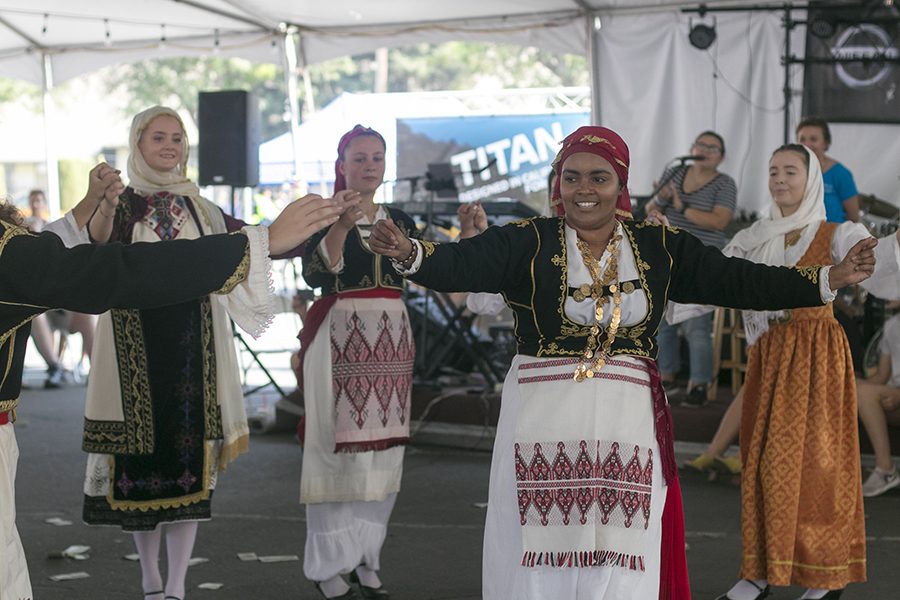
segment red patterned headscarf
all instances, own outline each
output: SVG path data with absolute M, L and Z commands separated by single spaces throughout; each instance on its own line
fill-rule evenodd
M 334 194 L 347 188 L 346 180 L 340 168 L 344 160 L 344 154 L 347 148 L 353 139 L 362 136 L 370 136 L 377 137 L 382 143 L 386 147 L 385 141 L 382 135 L 374 129 L 357 124 L 349 131 L 342 136 L 338 145 L 338 157 L 335 163 L 335 175 Z
M 555 207 L 558 216 L 563 216 L 566 211 L 561 201 L 560 186 L 560 173 L 563 164 L 568 157 L 575 153 L 586 152 L 600 156 L 609 162 L 614 169 L 622 186 L 622 190 L 616 201 L 616 219 L 625 220 L 632 218 L 630 197 L 627 186 L 629 165 L 630 161 L 628 147 L 622 138 L 611 129 L 594 126 L 582 126 L 563 140 L 561 149 L 554 160 L 552 165 L 557 175 L 551 197 L 551 205 Z

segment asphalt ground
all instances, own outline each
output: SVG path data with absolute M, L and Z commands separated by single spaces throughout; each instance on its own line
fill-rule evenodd
M 18 527 L 25 546 L 36 600 L 141 599 L 139 563 L 123 558 L 135 551 L 130 535 L 115 528 L 86 526 L 81 522 L 82 494 L 85 454 L 80 450 L 84 387 L 74 386 L 52 391 L 23 390 L 16 431 L 21 452 L 17 488 Z M 298 503 L 301 451 L 289 432 L 253 435 L 250 453 L 239 458 L 221 478 L 213 502 L 213 520 L 200 526 L 194 557 L 209 559 L 188 569 L 188 600 L 313 599 L 318 595 L 301 573 L 305 530 L 304 508 Z M 430 446 L 426 428 L 407 450 L 403 483 L 382 555 L 382 579 L 395 599 L 471 599 L 480 598 L 481 546 L 490 461 L 489 452 Z M 708 483 L 701 477 L 683 477 L 689 566 L 694 599 L 711 599 L 727 590 L 737 578 L 740 550 L 739 488 L 731 482 Z M 866 502 L 869 582 L 848 587 L 843 599 L 900 599 L 900 492 L 895 491 Z M 75 544 L 91 546 L 86 560 L 47 558 Z M 299 560 L 267 563 L 241 560 L 236 555 L 249 552 L 262 556 L 296 556 Z M 90 574 L 88 578 L 56 582 L 50 576 L 81 571 Z M 773 599 L 799 598 L 801 589 L 777 589 Z M 54 517 L 73 522 L 62 527 L 45 522 Z M 198 588 L 203 583 L 222 583 L 217 591 Z M 696 450 L 679 444 L 679 452 Z

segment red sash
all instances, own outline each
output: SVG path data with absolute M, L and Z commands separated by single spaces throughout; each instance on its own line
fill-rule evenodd
M 674 439 L 671 412 L 667 402 L 656 362 L 651 360 L 644 360 L 650 369 L 651 390 L 655 420 L 655 428 L 663 474 L 667 487 L 667 493 L 662 518 L 662 531 L 660 565 L 660 600 L 687 600 L 691 598 L 685 550 L 685 534 L 682 498 L 674 452 Z
M 10 415 L 11 411 L 7 411 L 5 412 L 0 412 L 0 425 L 4 425 L 9 423 L 11 419 L 10 420 Z

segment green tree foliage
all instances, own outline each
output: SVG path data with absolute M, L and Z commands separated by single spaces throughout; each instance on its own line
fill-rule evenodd
M 482 43 L 451 42 L 440 44 L 425 44 L 389 50 L 388 91 L 395 92 L 573 86 L 589 85 L 590 77 L 587 61 L 583 56 L 557 54 L 529 47 Z M 111 89 L 125 88 L 129 99 L 127 110 L 131 115 L 153 104 L 164 104 L 196 114 L 198 92 L 240 88 L 252 91 L 260 97 L 263 140 L 287 131 L 284 75 L 281 65 L 255 64 L 239 59 L 209 57 L 153 60 L 110 68 L 105 78 Z M 343 92 L 370 92 L 374 89 L 376 73 L 375 53 L 344 57 L 309 66 L 308 72 L 314 92 L 317 107 L 324 106 Z
M 390 51 L 389 78 L 389 91 L 411 91 L 466 90 L 480 87 L 497 88 L 577 86 L 590 85 L 590 75 L 586 58 L 582 56 L 556 54 L 531 47 L 497 44 L 462 42 L 450 42 L 437 45 L 425 44 Z
M 177 109 L 183 109 L 196 119 L 199 92 L 237 89 L 251 91 L 259 98 L 262 116 L 262 138 L 268 139 L 286 131 L 288 127 L 284 118 L 286 97 L 283 70 L 280 66 L 269 64 L 257 64 L 241 59 L 215 57 L 199 58 L 184 57 L 158 60 L 149 60 L 108 69 L 105 79 L 110 89 L 125 88 L 128 97 L 127 112 L 132 115 L 158 103 Z
M 40 108 L 40 88 L 34 85 L 3 77 L 0 77 L 0 103 L 4 103 L 12 101 L 26 101 L 38 111 Z
M 450 42 L 441 44 L 425 44 L 389 50 L 388 91 L 397 92 L 517 88 L 571 86 L 586 86 L 590 84 L 588 61 L 584 56 L 556 54 L 531 47 L 469 42 Z M 342 57 L 311 66 L 309 70 L 317 105 L 323 106 L 344 92 L 373 91 L 376 69 L 374 52 L 352 57 Z

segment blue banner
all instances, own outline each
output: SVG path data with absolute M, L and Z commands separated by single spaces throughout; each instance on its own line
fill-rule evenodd
M 547 176 L 562 139 L 580 126 L 590 124 L 589 112 L 500 116 L 475 116 L 397 119 L 398 179 L 425 176 L 431 163 L 447 163 L 451 165 L 459 201 L 464 202 L 476 201 L 513 200 L 524 202 L 540 213 L 547 204 Z

